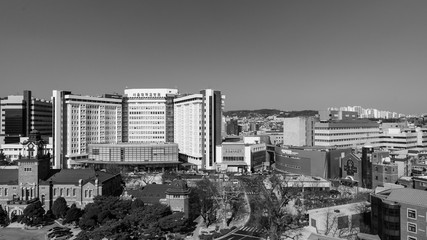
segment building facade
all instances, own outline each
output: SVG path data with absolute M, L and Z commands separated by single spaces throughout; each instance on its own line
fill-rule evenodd
M 103 168 L 109 165 L 117 165 L 131 170 L 138 168 L 149 170 L 150 169 L 159 169 L 163 170 L 168 169 L 172 169 L 176 170 L 180 163 L 178 159 L 178 145 L 175 143 L 158 143 L 160 144 L 150 143 L 143 144 L 141 143 L 120 143 L 116 144 L 89 144 L 88 147 L 89 160 L 82 160 L 83 163 L 96 166 Z
M 314 139 L 314 144 L 317 146 L 331 147 L 344 148 L 360 148 L 367 144 L 374 146 L 374 147 L 381 146 L 381 141 L 380 137 L 381 135 L 380 128 L 378 123 L 367 120 L 340 120 L 342 121 L 315 122 Z
M 197 94 L 193 94 L 179 97 L 174 100 L 174 117 L 175 121 L 174 132 L 174 142 L 178 143 L 181 157 L 186 161 L 190 163 L 195 164 L 201 169 L 215 169 L 216 153 L 216 146 L 220 145 L 222 141 L 222 115 L 224 104 L 224 97 L 220 91 L 215 91 L 211 89 L 206 89 Z
M 178 89 L 125 89 L 123 103 L 123 141 L 131 143 L 155 143 L 174 142 L 174 113 L 173 100 L 178 93 Z
M 98 195 L 121 195 L 121 179 L 120 174 L 116 175 L 104 172 L 96 172 L 92 169 L 80 169 L 76 170 L 72 169 L 54 170 L 50 169 L 50 156 L 44 148 L 45 144 L 40 135 L 37 131 L 32 131 L 28 141 L 24 143 L 25 147 L 28 152 L 27 157 L 17 160 L 18 164 L 18 169 L 0 169 L 0 205 L 5 208 L 11 218 L 14 215 L 21 215 L 26 207 L 31 203 L 40 200 L 45 210 L 49 210 L 52 206 L 53 202 L 59 197 L 64 197 L 69 205 L 75 204 L 79 207 L 83 207 L 88 203 L 93 202 L 93 198 Z
M 315 120 L 314 117 L 297 117 L 293 118 L 285 118 L 283 126 L 283 144 L 293 146 L 313 146 L 314 134 L 314 124 Z
M 342 159 L 351 153 L 351 149 L 340 149 L 312 147 L 287 147 L 276 147 L 275 152 L 275 158 L 276 168 L 280 170 L 292 173 L 327 178 L 337 178 L 341 177 L 340 166 L 341 168 L 341 159 Z
M 52 104 L 49 100 L 40 99 L 32 97 L 32 92 L 28 90 L 24 90 L 23 95 L 13 95 L 0 99 L 0 111 L 1 115 L 0 130 L 0 135 L 5 137 L 5 143 L 18 143 L 20 137 L 28 137 L 30 132 L 33 130 L 38 130 L 42 135 L 47 137 L 52 136 Z
M 223 142 L 221 145 L 217 146 L 217 161 L 216 159 L 217 167 L 216 171 L 229 172 L 253 172 L 265 169 L 268 164 L 267 157 L 267 147 L 265 143 L 255 142 L 246 142 L 242 141 L 240 142 Z
M 101 97 L 83 96 L 73 94 L 67 91 L 63 91 L 53 90 L 52 100 L 54 107 L 54 134 L 53 138 L 54 150 L 54 155 L 53 168 L 59 169 L 70 168 L 74 165 L 79 165 L 77 161 L 88 158 L 87 145 L 90 143 L 115 143 L 122 142 L 122 97 L 119 95 L 114 95 L 106 94 Z
M 374 234 L 378 234 L 382 240 L 383 239 L 398 240 L 399 239 L 412 240 L 427 239 L 426 231 L 427 196 L 427 192 L 425 191 L 407 188 L 400 188 L 398 189 L 390 189 L 376 193 L 371 193 L 371 228 Z

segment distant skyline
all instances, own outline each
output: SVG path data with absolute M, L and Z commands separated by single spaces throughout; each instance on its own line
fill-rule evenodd
M 425 105 L 427 101 L 427 33 L 425 29 L 427 1 L 417 0 L 364 0 L 358 1 L 326 0 L 318 1 L 293 0 L 263 1 L 241 0 L 190 1 L 182 0 L 133 0 L 125 1 L 95 0 L 91 1 L 75 0 L 71 1 L 59 0 L 17 1 L 0 1 L 0 97 L 21 93 L 26 89 L 31 90 L 34 96 L 49 99 L 53 89 L 72 91 L 77 94 L 92 95 L 116 92 L 123 94 L 125 88 L 176 88 L 183 93 L 192 93 L 208 88 L 220 90 L 226 95 L 225 110 L 247 110 L 271 108 L 287 111 L 298 110 L 321 110 L 333 106 L 364 106 L 411 115 L 427 113 Z

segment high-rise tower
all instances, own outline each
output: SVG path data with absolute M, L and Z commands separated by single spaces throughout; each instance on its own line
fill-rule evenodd
M 174 138 L 179 147 L 181 157 L 203 169 L 215 169 L 216 150 L 216 146 L 221 144 L 222 140 L 221 134 L 222 126 L 222 113 L 224 104 L 223 101 L 224 97 L 220 91 L 215 91 L 211 89 L 205 89 L 196 94 L 181 96 L 174 100 L 174 115 L 175 123 Z

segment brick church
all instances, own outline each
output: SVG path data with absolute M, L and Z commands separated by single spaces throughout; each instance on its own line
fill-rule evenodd
M 84 208 L 85 205 L 92 202 L 94 197 L 100 195 L 120 195 L 122 187 L 120 174 L 112 174 L 91 169 L 51 169 L 50 164 L 50 156 L 45 149 L 45 143 L 38 131 L 34 130 L 30 134 L 29 140 L 23 143 L 25 150 L 29 152 L 27 158 L 17 160 L 18 165 L 17 169 L 0 169 L 0 205 L 8 212 L 9 216 L 16 215 L 21 215 L 28 204 L 40 200 L 46 211 L 50 209 L 54 201 L 59 197 L 64 197 L 69 205 L 76 204 L 77 207 Z

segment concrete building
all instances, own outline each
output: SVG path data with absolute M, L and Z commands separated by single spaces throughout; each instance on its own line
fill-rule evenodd
M 166 169 L 177 170 L 178 166 L 180 163 L 178 159 L 178 145 L 175 143 L 128 143 L 119 143 L 115 144 L 88 144 L 88 160 L 82 160 L 80 162 L 90 166 L 94 166 L 98 168 L 106 168 L 107 166 L 114 165 L 130 170 L 138 169 L 150 171 L 157 170 L 163 171 Z
M 374 147 L 381 146 L 380 139 L 381 134 L 380 131 L 379 124 L 368 120 L 361 120 L 343 120 L 339 121 L 319 122 L 315 122 L 314 139 L 315 146 L 333 147 L 342 148 L 360 148 L 363 146 L 368 144 L 374 146 Z
M 222 140 L 222 115 L 225 96 L 222 95 L 220 91 L 215 91 L 211 89 L 201 90 L 199 94 L 194 94 L 177 97 L 174 101 L 174 142 L 178 143 L 181 158 L 185 161 L 196 165 L 200 169 L 216 169 L 216 146 L 220 145 Z
M 392 183 L 392 184 L 396 183 L 399 177 L 398 176 L 398 166 L 396 163 L 392 163 L 390 157 L 386 157 L 381 160 L 374 163 L 373 162 L 372 168 L 373 172 L 372 187 L 374 189 L 378 186 L 384 186 L 385 183 Z
M 354 203 L 329 207 L 314 209 L 307 211 L 309 217 L 309 221 L 310 227 L 314 228 L 315 233 L 324 235 L 322 236 L 336 237 L 340 239 L 346 239 L 355 235 L 360 232 L 361 225 L 365 224 L 364 218 L 365 218 L 364 214 L 361 210 L 368 207 L 369 203 L 365 202 L 361 202 L 359 203 Z
M 381 138 L 381 145 L 385 148 L 391 150 L 397 150 L 410 149 L 422 147 L 427 147 L 427 129 L 418 127 L 414 128 L 406 128 L 399 126 L 396 127 L 383 127 L 383 132 Z
M 21 158 L 25 158 L 29 157 L 28 152 L 25 145 L 21 144 L 29 140 L 29 137 L 20 137 L 19 143 L 0 144 L 0 150 L 4 155 L 6 159 L 6 160 L 11 161 L 19 160 Z M 53 153 L 53 138 L 49 136 L 49 142 L 46 142 L 44 149 L 45 152 L 50 154 L 52 157 Z M 36 152 L 39 146 L 34 146 Z M 32 130 L 37 132 L 39 132 L 36 130 Z
M 226 131 L 227 135 L 234 135 L 238 136 L 241 130 L 241 128 L 239 132 L 239 127 L 238 120 L 236 119 L 230 119 L 226 124 Z
M 226 172 L 252 172 L 266 169 L 268 164 L 267 159 L 267 147 L 265 143 L 261 143 L 259 139 L 251 137 L 245 137 L 243 141 L 235 142 L 223 142 L 221 145 L 217 146 L 217 157 L 216 161 L 217 171 Z
M 22 95 L 13 95 L 0 99 L 0 111 L 1 115 L 0 128 L 0 136 L 5 136 L 5 143 L 18 143 L 21 137 L 28 137 L 30 132 L 33 130 L 37 130 L 44 136 L 48 137 L 52 136 L 52 104 L 49 100 L 40 99 L 32 97 L 31 91 L 25 90 Z
M 54 155 L 53 168 L 59 169 L 66 168 L 70 168 L 74 165 L 79 165 L 78 160 L 87 159 L 88 155 L 87 146 L 90 143 L 115 143 L 122 142 L 122 97 L 119 95 L 114 95 L 106 94 L 102 97 L 82 96 L 73 94 L 68 91 L 53 90 L 53 94 L 52 99 L 54 107 L 54 134 L 53 138 L 54 148 Z
M 178 95 L 178 89 L 156 88 L 151 89 L 125 89 L 123 101 L 123 142 L 138 143 L 155 143 L 174 142 L 174 112 L 173 99 Z
M 314 117 L 296 117 L 294 118 L 285 118 L 283 126 L 283 145 L 300 146 L 314 146 L 314 124 L 315 120 Z
M 337 110 L 333 110 L 329 109 L 331 110 L 323 110 L 319 111 L 319 120 L 322 121 L 330 121 L 349 120 L 354 120 L 358 119 L 359 115 L 358 112 L 354 111 L 349 111 L 345 109 Z
M 397 189 L 390 189 L 375 193 L 371 193 L 371 229 L 374 234 L 378 234 L 381 239 L 400 240 L 400 239 L 413 240 L 426 239 L 426 230 L 427 224 L 426 220 L 427 206 L 427 192 L 425 191 L 407 188 L 399 188 Z
M 282 147 L 276 147 L 275 154 L 275 165 L 277 169 L 291 173 L 328 178 L 340 178 L 341 174 L 340 170 L 341 166 L 341 160 L 351 153 L 351 149 L 339 149 L 319 147 L 290 147 L 284 146 Z

